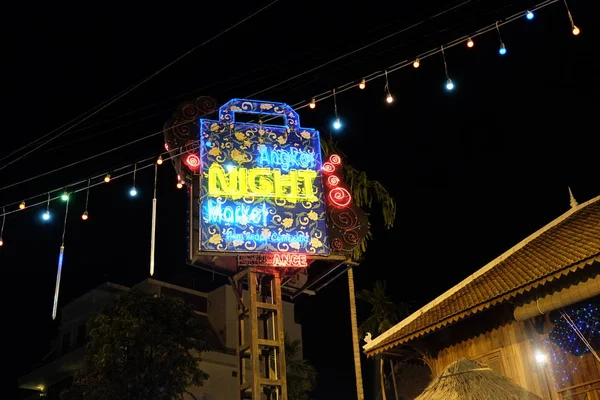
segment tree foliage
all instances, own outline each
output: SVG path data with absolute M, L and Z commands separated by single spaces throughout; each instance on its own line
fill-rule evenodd
M 372 290 L 363 289 L 357 294 L 357 298 L 370 304 L 371 308 L 370 316 L 359 326 L 360 337 L 364 337 L 366 333 L 370 333 L 375 337 L 391 328 L 401 319 L 409 314 L 409 306 L 404 303 L 397 304 L 385 293 L 386 289 L 386 283 L 378 280 Z
M 311 391 L 315 389 L 316 385 L 317 374 L 315 368 L 306 360 L 300 359 L 299 355 L 301 351 L 301 344 L 299 340 L 291 340 L 287 334 L 285 334 L 285 352 L 287 379 L 288 400 L 307 400 Z
M 206 333 L 193 309 L 179 300 L 166 297 L 154 297 L 135 292 L 131 292 L 105 307 L 102 311 L 89 322 L 90 327 L 83 369 L 75 375 L 72 387 L 62 394 L 61 399 L 66 400 L 126 400 L 166 400 L 181 399 L 187 388 L 193 385 L 201 385 L 209 376 L 199 368 L 200 353 L 207 350 Z
M 392 229 L 396 215 L 396 204 L 395 199 L 391 196 L 387 190 L 379 181 L 371 180 L 364 171 L 359 171 L 346 162 L 343 162 L 343 180 L 348 187 L 352 195 L 354 201 L 358 207 L 370 209 L 375 201 L 382 212 L 383 221 L 385 229 Z M 330 138 L 329 140 L 321 139 L 321 146 L 325 156 L 337 154 L 345 158 L 345 155 L 334 141 Z M 370 230 L 368 235 L 353 252 L 352 258 L 357 261 L 367 249 L 367 242 L 371 237 Z

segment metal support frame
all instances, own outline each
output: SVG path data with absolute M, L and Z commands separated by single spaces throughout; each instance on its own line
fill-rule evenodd
M 249 267 L 236 274 L 233 279 L 233 288 L 236 293 L 237 303 L 237 358 L 239 399 L 260 400 L 287 400 L 287 386 L 284 341 L 283 310 L 281 291 L 281 277 L 277 270 L 270 268 Z

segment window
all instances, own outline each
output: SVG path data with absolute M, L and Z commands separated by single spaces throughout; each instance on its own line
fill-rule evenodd
M 486 365 L 490 368 L 495 372 L 501 375 L 505 376 L 500 349 L 496 351 L 473 360 Z
M 78 347 L 81 346 L 85 343 L 86 339 L 86 326 L 85 324 L 78 326 L 76 337 L 76 344 Z
M 70 348 L 70 334 L 69 332 L 65 332 L 62 337 L 61 351 L 61 355 L 63 355 L 69 352 Z

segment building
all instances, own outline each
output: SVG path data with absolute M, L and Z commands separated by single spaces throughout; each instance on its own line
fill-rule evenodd
M 230 286 L 226 285 L 207 293 L 198 291 L 152 279 L 146 279 L 134 287 L 148 294 L 180 298 L 194 307 L 209 333 L 208 343 L 213 350 L 202 354 L 201 369 L 211 376 L 202 386 L 188 389 L 199 400 L 229 400 L 237 397 L 236 342 L 236 298 Z M 111 283 L 104 283 L 69 303 L 61 309 L 59 332 L 52 344 L 52 350 L 33 371 L 19 380 L 19 388 L 32 390 L 31 400 L 42 394 L 49 400 L 58 399 L 59 393 L 71 383 L 73 374 L 83 365 L 87 321 L 98 312 L 103 305 L 128 292 L 129 288 Z M 284 301 L 284 325 L 286 332 L 292 340 L 301 340 L 301 326 L 294 321 L 294 304 Z
M 422 364 L 427 366 L 432 379 L 453 362 L 463 359 L 478 361 L 543 399 L 600 400 L 600 307 L 600 196 L 579 205 L 572 197 L 570 210 L 531 235 L 503 254 L 381 335 L 367 342 L 363 349 L 368 356 L 383 356 L 401 364 L 405 360 L 420 359 Z M 397 376 L 397 386 L 410 386 L 411 381 Z

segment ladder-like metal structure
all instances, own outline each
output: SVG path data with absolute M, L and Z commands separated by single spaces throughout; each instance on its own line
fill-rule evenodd
M 248 267 L 235 275 L 232 281 L 237 300 L 237 347 L 239 399 L 260 400 L 287 400 L 285 351 L 284 344 L 283 306 L 281 292 L 281 280 L 280 273 L 273 268 Z

